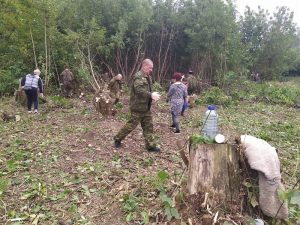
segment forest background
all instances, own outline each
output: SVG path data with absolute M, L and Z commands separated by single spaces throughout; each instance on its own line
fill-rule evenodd
M 122 73 L 127 82 L 138 69 L 142 60 L 146 57 L 151 58 L 154 62 L 153 76 L 155 81 L 161 84 L 167 83 L 174 72 L 179 71 L 185 73 L 190 69 L 194 70 L 195 77 L 203 82 L 220 86 L 228 79 L 250 77 L 251 73 L 259 73 L 263 80 L 279 80 L 288 75 L 300 74 L 299 30 L 293 20 L 293 12 L 285 7 L 278 8 L 272 16 L 264 9 L 253 10 L 247 7 L 243 16 L 238 18 L 236 7 L 232 1 L 212 0 L 158 0 L 154 1 L 146 0 L 79 0 L 75 1 L 71 0 L 60 1 L 56 0 L 1 0 L 0 21 L 0 95 L 12 94 L 18 85 L 19 78 L 32 71 L 37 67 L 41 69 L 46 91 L 54 91 L 58 89 L 58 75 L 66 65 L 71 68 L 74 73 L 79 84 L 84 88 L 92 84 L 91 80 L 95 79 L 100 82 L 107 80 L 114 74 Z
M 193 70 L 197 91 L 201 93 L 196 100 L 196 107 L 187 110 L 187 116 L 182 119 L 182 140 L 199 133 L 206 104 L 216 103 L 220 119 L 220 130 L 227 136 L 237 133 L 250 134 L 265 140 L 278 149 L 283 178 L 287 191 L 281 195 L 289 204 L 289 217 L 284 224 L 296 224 L 299 219 L 299 152 L 300 60 L 299 29 L 293 21 L 293 13 L 287 7 L 281 7 L 272 15 L 263 9 L 256 11 L 246 7 L 243 17 L 237 17 L 236 7 L 231 1 L 213 0 L 110 0 L 0 0 L 0 111 L 20 115 L 20 121 L 9 121 L 0 124 L 0 223 L 25 224 L 29 221 L 33 224 L 123 224 L 148 224 L 155 219 L 161 222 L 171 221 L 175 224 L 187 224 L 190 219 L 196 221 L 200 218 L 197 207 L 193 211 L 193 204 L 182 208 L 171 199 L 177 194 L 174 188 L 179 190 L 178 196 L 185 193 L 178 185 L 185 186 L 186 178 L 183 174 L 184 169 L 175 143 L 178 139 L 169 128 L 170 116 L 169 107 L 165 101 L 166 88 L 174 71 L 186 73 L 189 69 Z M 105 120 L 97 115 L 92 105 L 93 93 L 88 93 L 82 98 L 64 98 L 59 95 L 59 75 L 66 65 L 73 71 L 80 91 L 98 89 L 97 85 L 107 82 L 114 74 L 122 73 L 126 84 L 146 57 L 154 60 L 154 89 L 162 93 L 162 100 L 153 106 L 155 116 L 155 129 L 161 137 L 163 151 L 159 157 L 145 152 L 140 128 L 136 129 L 124 145 L 123 150 L 118 152 L 113 149 L 112 137 L 129 117 L 127 88 L 115 116 Z M 24 108 L 18 107 L 11 96 L 18 87 L 19 79 L 37 67 L 41 69 L 46 91 L 46 103 L 41 104 L 41 112 L 37 117 L 28 115 Z M 253 211 L 249 215 L 251 219 L 261 215 L 256 197 L 258 187 L 244 181 L 243 186 L 249 207 Z M 246 215 L 231 213 L 225 222 L 240 221 Z M 262 81 L 256 83 L 249 80 L 254 73 L 259 73 Z M 298 77 L 289 80 L 290 75 Z

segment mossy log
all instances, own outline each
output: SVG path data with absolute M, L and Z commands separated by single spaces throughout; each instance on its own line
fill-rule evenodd
M 215 204 L 209 204 L 212 205 L 216 205 L 221 203 L 230 204 L 235 200 L 236 200 L 239 193 L 240 183 L 239 155 L 234 146 L 226 144 L 204 144 L 190 143 L 189 150 L 189 161 L 188 180 L 187 187 L 189 194 L 207 193 L 210 196 L 214 196 L 214 200 Z

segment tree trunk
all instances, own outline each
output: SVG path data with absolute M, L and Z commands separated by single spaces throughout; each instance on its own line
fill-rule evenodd
M 27 104 L 27 98 L 25 93 L 21 86 L 21 78 L 19 81 L 19 86 L 15 93 L 15 101 L 22 106 L 26 106 Z
M 36 51 L 33 37 L 31 25 L 30 26 L 30 33 L 32 44 L 33 52 L 35 63 L 35 68 L 38 68 L 37 60 L 36 55 Z
M 211 206 L 214 206 L 225 203 L 226 207 L 238 198 L 240 184 L 239 167 L 239 155 L 233 146 L 226 144 L 199 144 L 191 142 L 189 148 L 189 164 L 188 181 L 187 186 L 189 194 L 205 193 L 214 198 L 214 203 L 210 203 Z
M 49 76 L 48 78 L 48 52 L 47 35 L 47 29 L 48 15 L 47 10 L 45 10 L 44 27 L 44 37 L 45 53 L 45 66 L 44 83 L 44 93 L 45 95 L 48 87 Z
M 115 100 L 110 97 L 110 94 L 106 87 L 103 88 L 98 90 L 94 96 L 93 100 L 93 104 L 97 112 L 102 114 L 102 115 L 106 117 L 111 115 L 115 115 L 116 111 L 114 108 L 114 104 L 113 100 Z

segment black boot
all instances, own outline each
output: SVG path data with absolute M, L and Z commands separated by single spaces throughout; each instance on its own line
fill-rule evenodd
M 117 140 L 114 140 L 114 147 L 118 149 L 121 147 L 121 141 Z
M 178 129 L 175 129 L 177 130 L 173 133 L 177 134 L 180 134 L 180 130 Z

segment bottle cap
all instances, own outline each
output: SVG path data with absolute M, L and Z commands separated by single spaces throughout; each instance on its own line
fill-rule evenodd
M 215 110 L 216 108 L 216 106 L 214 105 L 208 105 L 208 110 Z
M 221 134 L 217 134 L 215 137 L 216 144 L 217 143 L 219 143 L 220 144 L 225 142 L 225 136 Z

